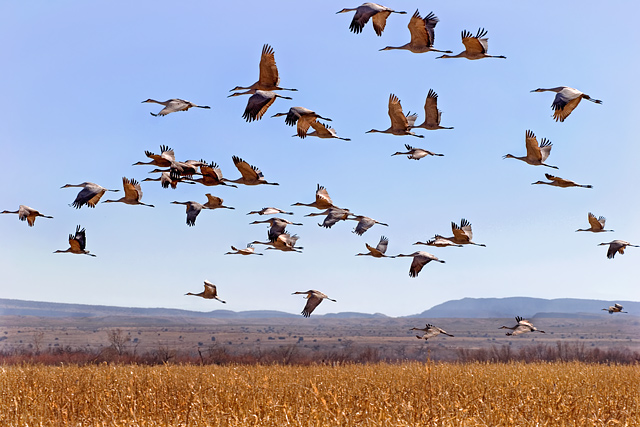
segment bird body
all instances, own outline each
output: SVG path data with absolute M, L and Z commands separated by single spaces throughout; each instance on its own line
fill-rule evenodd
M 301 138 L 305 138 L 308 130 L 312 122 L 315 122 L 319 118 L 324 120 L 331 121 L 330 118 L 323 117 L 311 110 L 304 107 L 301 107 L 291 107 L 287 113 L 277 113 L 271 117 L 278 117 L 285 116 L 285 124 L 292 126 L 297 125 L 297 135 Z
M 307 302 L 302 312 L 304 317 L 309 317 L 316 307 L 321 303 L 323 299 L 327 299 L 334 302 L 338 302 L 335 300 L 330 298 L 322 292 L 315 290 L 310 290 L 302 292 L 298 291 L 292 293 L 292 295 L 299 294 L 306 294 Z
M 161 116 L 165 116 L 171 113 L 181 111 L 187 111 L 191 108 L 197 108 L 210 109 L 210 106 L 200 106 L 188 101 L 181 99 L 170 99 L 166 101 L 159 101 L 152 99 L 147 99 L 141 103 L 154 103 L 159 104 L 165 106 L 158 114 L 150 113 L 153 117 Z
M 578 90 L 567 86 L 559 86 L 561 87 L 549 88 L 540 88 L 530 91 L 533 92 L 544 92 L 546 91 L 557 92 L 551 107 L 554 111 L 553 118 L 557 121 L 563 122 L 578 105 L 582 99 L 584 99 L 598 104 L 602 104 L 601 100 L 594 99 Z
M 85 249 L 86 247 L 86 233 L 84 228 L 80 229 L 80 225 L 78 225 L 75 234 L 69 234 L 69 243 L 70 247 L 66 250 L 57 250 L 53 253 L 62 253 L 85 254 L 96 258 L 96 255 L 89 253 L 89 251 Z
M 254 94 L 258 91 L 269 91 L 282 90 L 297 91 L 297 89 L 291 89 L 279 87 L 280 79 L 278 69 L 276 65 L 274 49 L 269 44 L 263 45 L 259 67 L 259 77 L 258 81 L 248 87 L 243 87 L 237 86 L 230 91 L 248 90 L 245 92 L 232 94 L 228 96 L 230 97 L 248 94 Z
M 559 169 L 555 166 L 552 166 L 544 163 L 549 156 L 553 144 L 544 137 L 539 145 L 536 137 L 531 130 L 527 130 L 525 139 L 526 143 L 527 155 L 522 157 L 517 157 L 507 153 L 503 158 L 512 158 L 520 160 L 530 165 L 536 166 L 541 165 L 556 169 Z
M 453 56 L 445 54 L 435 59 L 446 58 L 466 58 L 470 60 L 476 60 L 484 58 L 499 58 L 506 59 L 506 57 L 501 55 L 497 56 L 487 55 L 488 47 L 488 38 L 483 38 L 488 32 L 483 28 L 478 30 L 476 36 L 472 36 L 471 32 L 465 30 L 461 32 L 462 42 L 465 46 L 465 50 L 458 54 Z
M 207 193 L 206 196 L 208 200 L 207 202 L 203 204 L 196 202 L 192 201 L 182 202 L 174 201 L 170 204 L 181 204 L 186 206 L 186 210 L 187 218 L 186 223 L 190 226 L 194 226 L 197 217 L 203 209 L 211 209 L 211 210 L 220 208 L 233 209 L 235 208 L 231 207 L 223 206 L 223 199 L 220 198 Z
M 292 206 L 303 206 L 314 207 L 321 210 L 332 208 L 337 208 L 333 203 L 325 187 L 317 183 L 317 190 L 315 196 L 315 201 L 307 204 L 299 202 L 292 204 Z
M 378 244 L 375 248 L 365 243 L 366 248 L 370 251 L 367 253 L 360 253 L 355 256 L 371 256 L 377 258 L 387 257 L 390 258 L 396 258 L 393 256 L 388 256 L 385 254 L 387 249 L 388 243 L 388 238 L 382 236 Z
M 352 232 L 360 236 L 376 224 L 379 224 L 384 226 L 388 226 L 388 224 L 380 222 L 371 218 L 365 216 L 359 215 L 353 215 L 353 218 L 347 218 L 347 220 L 353 220 L 358 221 L 357 227 Z
M 242 176 L 235 180 L 229 180 L 229 182 L 237 183 L 247 185 L 257 185 L 261 184 L 272 185 L 280 185 L 277 183 L 271 183 L 266 181 L 263 174 L 257 167 L 250 165 L 245 161 L 237 156 L 232 157 L 234 164 L 241 174 Z
M 623 306 L 617 303 L 615 303 L 614 306 L 610 306 L 607 308 L 603 308 L 602 310 L 608 311 L 609 314 L 618 313 L 629 313 L 621 310 L 623 310 Z
M 102 203 L 110 203 L 119 202 L 131 205 L 142 205 L 150 207 L 154 207 L 153 205 L 142 203 L 140 200 L 143 194 L 139 183 L 134 179 L 129 179 L 123 176 L 123 184 L 125 196 L 117 200 L 106 200 Z
M 255 252 L 255 249 L 252 244 L 248 244 L 246 248 L 244 249 L 238 249 L 232 245 L 231 248 L 233 252 L 228 252 L 224 255 L 229 254 L 250 255 L 262 255 L 264 254 Z
M 633 245 L 626 241 L 620 240 L 615 240 L 605 243 L 601 243 L 597 246 L 609 245 L 609 248 L 607 252 L 607 258 L 612 259 L 615 257 L 616 253 L 624 254 L 624 251 L 627 246 L 632 247 L 640 247 L 639 245 Z
M 449 240 L 454 243 L 463 245 L 468 244 L 486 247 L 486 244 L 479 244 L 472 242 L 473 234 L 470 222 L 462 217 L 460 225 L 458 225 L 451 221 L 451 225 L 454 236 L 442 239 Z
M 189 292 L 184 295 L 189 295 L 201 297 L 205 299 L 215 299 L 223 303 L 226 303 L 226 301 L 220 299 L 217 295 L 217 289 L 215 285 L 206 279 L 204 282 L 204 291 L 200 293 L 196 294 Z
M 115 192 L 119 192 L 119 190 L 111 190 L 90 182 L 85 182 L 77 185 L 67 184 L 60 188 L 82 187 L 83 189 L 79 192 L 74 201 L 70 206 L 72 206 L 78 209 L 85 205 L 91 208 L 95 208 L 96 204 L 100 201 L 101 197 L 108 191 Z
M 175 155 L 174 150 L 164 145 L 160 146 L 161 153 L 159 155 L 149 151 L 145 151 L 145 155 L 152 160 L 149 162 L 137 162 L 132 165 L 151 165 L 161 167 L 170 167 L 175 160 Z
M 531 185 L 542 184 L 559 187 L 564 188 L 572 187 L 593 188 L 593 185 L 585 185 L 577 184 L 576 182 L 558 177 L 549 174 L 545 174 L 545 177 L 551 182 L 539 181 L 533 183 Z
M 348 138 L 344 138 L 337 136 L 337 132 L 330 126 L 324 124 L 315 120 L 310 123 L 310 125 L 314 130 L 314 131 L 307 133 L 306 136 L 311 136 L 318 137 L 324 139 L 329 139 L 333 138 L 338 139 L 345 141 L 349 141 L 352 140 Z M 295 137 L 299 135 L 291 135 Z
M 604 230 L 606 218 L 602 216 L 596 218 L 596 216 L 590 212 L 588 214 L 588 220 L 590 224 L 590 228 L 586 229 L 579 229 L 575 232 L 581 231 L 598 232 L 613 232 L 614 230 Z
M 431 324 L 426 324 L 426 328 L 410 328 L 413 330 L 424 331 L 424 334 L 422 336 L 416 335 L 417 338 L 427 340 L 436 336 L 442 334 L 452 337 L 455 337 L 442 329 Z
M 291 235 L 286 231 L 281 234 L 273 241 L 269 239 L 269 241 L 265 242 L 254 241 L 252 244 L 257 244 L 266 245 L 272 247 L 266 249 L 273 249 L 287 252 L 285 251 L 301 252 L 302 247 L 296 247 L 295 244 L 299 238 L 297 235 Z
M 385 130 L 380 130 L 372 129 L 365 133 L 387 133 L 399 136 L 409 135 L 421 138 L 425 136 L 416 134 L 410 130 L 414 125 L 417 118 L 417 114 L 410 114 L 404 115 L 400 101 L 395 94 L 390 94 L 388 106 L 388 112 L 391 122 L 391 126 Z
M 292 215 L 295 213 L 291 212 L 287 212 L 281 209 L 276 208 L 272 207 L 266 207 L 258 211 L 252 211 L 246 214 L 249 215 L 253 214 L 264 215 L 283 214 Z
M 350 215 L 352 215 L 348 209 L 344 209 L 332 207 L 325 210 L 325 211 L 318 213 L 312 213 L 304 216 L 308 217 L 313 216 L 318 216 L 327 215 L 323 222 L 318 224 L 320 226 L 326 228 L 330 228 L 338 222 L 343 220 L 347 220 Z
M 454 242 L 439 235 L 435 235 L 433 239 L 431 239 L 426 242 L 417 242 L 413 244 L 416 245 L 425 245 L 439 247 L 448 247 L 452 246 L 461 247 L 464 245 L 455 243 Z
M 249 99 L 243 115 L 242 117 L 248 122 L 261 119 L 271 105 L 275 102 L 276 98 L 288 99 L 291 100 L 292 98 L 276 94 L 275 92 L 269 91 L 256 90 L 254 94 Z
M 356 8 L 345 8 L 335 13 L 338 13 L 336 14 L 354 11 L 356 12 L 350 25 L 350 30 L 356 34 L 361 33 L 364 27 L 369 20 L 372 19 L 373 26 L 375 33 L 380 37 L 385 28 L 387 18 L 391 13 L 406 14 L 406 11 L 396 11 L 384 6 L 374 3 L 366 2 Z
M 407 155 L 407 159 L 413 159 L 418 160 L 427 156 L 443 156 L 443 154 L 439 154 L 420 148 L 416 148 L 406 143 L 405 146 L 408 151 L 406 152 L 397 152 L 391 155 L 393 156 L 398 155 Z
M 519 316 L 515 317 L 517 324 L 512 327 L 502 326 L 498 329 L 510 329 L 514 332 L 507 332 L 506 335 L 511 336 L 516 336 L 524 333 L 531 332 L 536 332 L 545 333 L 545 331 L 539 330 L 528 320 L 524 319 Z
M 33 227 L 35 223 L 36 217 L 41 217 L 50 219 L 54 218 L 51 216 L 47 216 L 42 214 L 38 211 L 25 205 L 19 205 L 19 211 L 11 211 L 5 210 L 0 214 L 18 214 L 18 218 L 22 221 L 27 221 L 29 227 Z
M 266 220 L 260 221 L 254 221 L 249 225 L 264 223 L 271 224 L 268 232 L 269 240 L 274 242 L 278 237 L 278 236 L 284 233 L 287 225 L 296 225 L 301 226 L 304 224 L 298 223 L 294 223 L 284 219 L 275 217 Z
M 410 254 L 399 254 L 394 257 L 412 257 L 413 259 L 409 272 L 409 277 L 417 277 L 419 273 L 425 265 L 432 261 L 436 261 L 441 263 L 445 263 L 445 261 L 438 258 L 434 255 L 423 251 L 417 251 Z
M 379 50 L 408 50 L 413 53 L 423 53 L 433 51 L 444 53 L 452 53 L 452 51 L 443 51 L 433 48 L 433 44 L 435 39 L 435 27 L 440 20 L 431 12 L 424 18 L 421 17 L 418 10 L 415 11 L 408 25 L 411 37 L 410 42 L 402 46 L 393 47 L 392 45 Z

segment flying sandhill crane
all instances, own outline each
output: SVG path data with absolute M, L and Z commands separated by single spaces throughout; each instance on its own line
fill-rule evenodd
M 214 161 L 208 164 L 201 159 L 200 172 L 203 178 L 188 178 L 190 181 L 200 183 L 206 186 L 211 186 L 222 185 L 237 188 L 237 185 L 227 184 L 228 180 L 222 177 L 222 172 L 218 165 Z
M 406 117 L 403 113 L 400 101 L 395 94 L 390 94 L 388 106 L 388 114 L 391 120 L 391 126 L 385 130 L 380 130 L 372 129 L 365 133 L 387 133 L 400 136 L 407 135 L 423 138 L 425 136 L 416 134 L 410 130 L 414 125 L 417 118 L 417 114 L 413 114 L 407 113 Z
M 556 95 L 551 107 L 555 111 L 553 116 L 556 121 L 564 122 L 564 121 L 578 105 L 582 99 L 584 99 L 598 104 L 602 104 L 602 100 L 593 99 L 589 96 L 573 88 L 565 86 L 559 86 L 561 87 L 549 88 L 540 88 L 530 91 L 533 92 L 543 92 L 547 91 L 556 92 Z
M 388 257 L 389 258 L 396 258 L 393 256 L 389 256 L 385 255 L 387 249 L 388 243 L 388 238 L 382 236 L 378 244 L 375 248 L 372 247 L 366 243 L 365 244 L 366 248 L 370 251 L 367 253 L 359 253 L 355 256 L 372 256 L 376 258 Z
M 85 205 L 89 207 L 94 208 L 106 191 L 117 192 L 121 190 L 111 190 L 90 182 L 85 182 L 77 185 L 67 184 L 60 188 L 82 187 L 83 189 L 78 193 L 74 202 L 70 205 L 78 209 Z
M 452 53 L 452 51 L 447 50 L 445 51 L 434 49 L 433 45 L 435 38 L 435 34 L 434 30 L 439 20 L 431 11 L 425 18 L 421 17 L 418 10 L 415 11 L 408 25 L 411 37 L 411 41 L 405 45 L 396 47 L 388 46 L 379 50 L 397 50 L 401 49 L 408 50 L 414 53 L 423 53 L 431 51 L 446 53 Z
M 376 224 L 379 224 L 384 226 L 388 226 L 388 224 L 380 222 L 371 218 L 365 216 L 359 215 L 353 215 L 353 218 L 347 218 L 347 220 L 353 220 L 358 221 L 357 227 L 352 232 L 360 236 L 364 234 L 368 230 Z
M 142 180 L 143 182 L 156 181 L 160 181 L 162 188 L 167 188 L 171 187 L 171 188 L 176 190 L 178 183 L 193 184 L 196 182 L 192 181 L 186 181 L 187 177 L 182 177 L 172 178 L 170 172 L 165 171 L 161 173 L 161 176 L 157 178 L 146 178 Z M 108 190 L 113 192 L 114 190 Z M 120 190 L 115 190 L 116 192 Z
M 426 324 L 426 328 L 410 328 L 413 330 L 424 331 L 424 334 L 422 336 L 416 335 L 417 338 L 427 340 L 436 336 L 442 334 L 452 337 L 455 337 L 442 329 L 431 324 Z
M 134 179 L 129 179 L 123 176 L 123 184 L 125 196 L 117 200 L 106 200 L 102 203 L 111 203 L 118 202 L 125 203 L 131 205 L 142 205 L 150 207 L 154 207 L 153 205 L 142 203 L 140 200 L 143 194 L 139 183 Z
M 606 230 L 604 229 L 606 218 L 602 216 L 596 218 L 596 216 L 590 212 L 588 214 L 588 220 L 590 224 L 590 228 L 586 229 L 579 229 L 575 232 L 581 231 L 598 232 L 612 232 L 615 230 Z
M 444 238 L 443 236 L 437 235 L 432 239 L 431 239 L 426 242 L 417 242 L 413 244 L 416 245 L 425 245 L 439 247 L 449 247 L 454 246 L 459 247 L 463 247 L 463 245 L 461 244 L 457 244 L 448 239 Z
M 181 111 L 186 111 L 192 108 L 197 108 L 210 109 L 210 106 L 200 106 L 188 101 L 180 99 L 170 99 L 164 102 L 151 99 L 146 100 L 141 103 L 154 103 L 159 104 L 165 106 L 159 113 L 155 114 L 150 112 L 151 115 L 155 117 L 160 116 L 165 116 L 171 113 Z
M 301 314 L 305 317 L 309 317 L 316 307 L 321 303 L 323 299 L 327 299 L 334 302 L 338 302 L 335 300 L 330 298 L 322 292 L 315 290 L 309 290 L 304 292 L 297 291 L 291 294 L 293 295 L 300 294 L 306 294 L 307 302 Z
M 391 155 L 393 156 L 400 155 L 407 155 L 407 159 L 413 159 L 418 160 L 424 157 L 429 156 L 443 156 L 443 154 L 437 154 L 421 148 L 416 148 L 406 143 L 405 146 L 408 151 L 406 152 L 397 152 Z
M 171 162 L 171 165 L 169 169 L 154 169 L 148 173 L 158 173 L 169 172 L 172 179 L 176 179 L 183 177 L 191 178 L 193 175 L 198 173 L 198 168 L 206 164 L 204 161 L 188 160 L 183 162 L 175 161 Z
M 502 159 L 513 158 L 523 161 L 530 165 L 538 166 L 539 165 L 546 166 L 551 168 L 558 169 L 558 167 L 549 165 L 544 163 L 549 156 L 553 144 L 544 137 L 539 145 L 537 139 L 532 131 L 527 130 L 525 136 L 527 155 L 522 157 L 514 156 L 510 154 L 506 154 Z
M 292 206 L 303 206 L 314 207 L 321 210 L 332 208 L 338 208 L 333 203 L 325 187 L 318 184 L 317 189 L 315 196 L 315 201 L 307 204 L 299 202 L 292 204 Z
M 348 209 L 334 208 L 329 208 L 322 212 L 305 215 L 305 217 L 318 216 L 326 215 L 323 223 L 319 223 L 318 225 L 325 228 L 330 228 L 338 222 L 340 221 L 347 220 L 349 215 L 352 215 Z
M 409 276 L 413 278 L 418 276 L 419 273 L 426 264 L 432 261 L 436 261 L 441 263 L 445 263 L 445 261 L 440 259 L 433 255 L 429 253 L 422 251 L 417 251 L 410 254 L 399 254 L 394 257 L 414 257 L 409 271 Z
M 191 295 L 201 297 L 205 299 L 215 299 L 223 303 L 226 303 L 226 301 L 220 299 L 217 295 L 217 289 L 215 285 L 208 280 L 204 280 L 204 291 L 200 293 L 196 294 L 189 292 L 184 295 Z
M 276 183 L 267 182 L 262 173 L 257 167 L 250 165 L 245 161 L 237 156 L 233 156 L 232 159 L 234 164 L 241 174 L 242 176 L 235 180 L 231 180 L 227 181 L 230 182 L 247 185 L 257 185 L 261 184 L 272 185 L 280 185 Z
M 302 247 L 296 247 L 295 245 L 300 236 L 294 235 L 290 235 L 287 231 L 277 236 L 277 238 L 273 241 L 270 240 L 266 242 L 255 241 L 250 244 L 258 244 L 270 246 L 266 249 L 273 249 L 278 250 L 285 251 L 301 252 Z
M 551 182 L 539 181 L 532 183 L 532 185 L 540 184 L 544 184 L 563 188 L 572 187 L 593 188 L 593 185 L 585 185 L 577 184 L 576 182 L 558 177 L 545 173 L 545 177 Z
M 623 306 L 617 303 L 615 303 L 614 306 L 610 306 L 607 308 L 603 308 L 602 310 L 608 311 L 609 314 L 618 313 L 629 313 L 625 311 L 621 311 L 623 310 Z
M 219 198 L 208 193 L 206 195 L 208 200 L 205 204 L 201 204 L 197 202 L 192 201 L 182 202 L 174 201 L 170 204 L 180 204 L 186 206 L 186 211 L 187 217 L 186 222 L 188 226 L 194 226 L 197 217 L 203 209 L 217 209 L 219 208 L 234 209 L 233 207 L 229 207 L 222 205 L 223 199 Z
M 302 226 L 302 223 L 294 223 L 287 220 L 280 218 L 274 217 L 266 220 L 260 221 L 254 221 L 249 224 L 251 225 L 263 223 L 267 223 L 271 225 L 268 231 L 268 236 L 270 241 L 275 241 L 279 235 L 283 234 L 287 225 L 293 225 Z
M 248 244 L 246 248 L 244 249 L 238 249 L 232 245 L 231 248 L 233 252 L 228 252 L 224 255 L 229 254 L 250 255 L 262 255 L 264 254 L 255 252 L 255 249 L 252 244 Z
M 345 141 L 351 141 L 351 138 L 344 138 L 337 136 L 336 130 L 329 126 L 315 120 L 310 123 L 310 125 L 314 130 L 314 131 L 307 133 L 306 136 L 311 136 L 318 137 L 324 139 L 329 139 L 333 138 L 338 139 Z M 298 136 L 297 133 L 296 135 L 292 135 L 292 137 Z
M 86 245 L 86 234 L 84 228 L 80 229 L 80 225 L 78 225 L 74 234 L 69 234 L 69 243 L 70 247 L 66 250 L 57 250 L 53 253 L 62 253 L 85 254 L 96 258 L 96 255 L 89 253 L 89 251 L 85 249 Z
M 454 243 L 463 245 L 468 244 L 486 247 L 486 244 L 479 244 L 472 242 L 473 234 L 471 224 L 468 220 L 462 218 L 459 226 L 455 222 L 451 222 L 451 225 L 454 236 L 445 238 L 443 239 L 449 240 Z
M 375 33 L 380 37 L 385 28 L 387 18 L 391 13 L 406 14 L 406 11 L 395 11 L 387 7 L 374 3 L 366 2 L 356 8 L 345 8 L 340 11 L 336 12 L 337 14 L 355 11 L 356 12 L 350 25 L 350 30 L 356 34 L 361 33 L 364 27 L 371 17 Z
M 271 105 L 275 102 L 276 98 L 288 99 L 290 100 L 293 98 L 279 95 L 274 92 L 257 90 L 249 99 L 242 117 L 248 122 L 261 119 Z
M 170 167 L 173 161 L 175 163 L 175 155 L 174 150 L 164 145 L 160 145 L 161 154 L 156 154 L 149 151 L 145 151 L 145 155 L 152 160 L 149 162 L 137 162 L 132 165 L 151 165 L 161 167 Z
M 274 50 L 270 45 L 266 44 L 263 47 L 259 67 L 259 77 L 258 81 L 248 87 L 243 87 L 237 86 L 229 92 L 232 92 L 242 90 L 248 90 L 245 92 L 239 92 L 228 96 L 230 97 L 248 94 L 255 94 L 258 90 L 265 91 L 283 90 L 296 91 L 298 90 L 279 87 L 280 79 L 275 60 Z
M 627 246 L 632 247 L 640 247 L 637 245 L 633 245 L 626 241 L 620 240 L 614 240 L 607 243 L 601 243 L 597 246 L 608 245 L 610 246 L 607 252 L 607 258 L 612 259 L 614 258 L 616 253 L 624 254 L 624 251 Z
M 449 129 L 455 129 L 452 127 L 444 127 L 440 125 L 441 118 L 442 112 L 438 109 L 437 104 L 438 94 L 432 89 L 430 89 L 426 98 L 424 107 L 425 115 L 425 119 L 423 123 L 417 126 L 413 126 L 412 128 L 423 128 L 428 130 Z
M 25 205 L 19 205 L 19 211 L 11 211 L 5 210 L 0 213 L 3 214 L 18 214 L 19 220 L 24 221 L 26 220 L 30 227 L 34 226 L 36 217 L 40 217 L 52 219 L 52 216 L 47 216 L 42 214 L 38 211 Z
M 283 214 L 292 215 L 295 213 L 291 212 L 287 212 L 281 209 L 280 209 L 273 207 L 266 207 L 258 211 L 252 211 L 246 214 L 249 215 L 253 214 L 264 215 Z
M 514 332 L 507 332 L 506 335 L 511 336 L 516 336 L 524 333 L 531 332 L 536 332 L 545 333 L 545 331 L 539 330 L 528 320 L 524 319 L 520 316 L 516 316 L 515 319 L 518 323 L 512 327 L 502 326 L 498 329 L 510 329 Z
M 488 38 L 483 38 L 487 33 L 486 29 L 483 28 L 478 30 L 476 36 L 472 36 L 471 32 L 465 30 L 461 32 L 462 42 L 465 46 L 465 50 L 457 55 L 452 56 L 445 54 L 435 59 L 444 58 L 466 58 L 470 60 L 475 60 L 485 58 L 499 58 L 506 59 L 506 57 L 501 55 L 497 56 L 487 55 L 488 47 Z
M 304 107 L 291 107 L 287 113 L 277 113 L 271 117 L 278 117 L 285 116 L 285 124 L 292 126 L 297 125 L 297 135 L 301 138 L 305 138 L 308 130 L 312 122 L 316 121 L 319 118 L 328 121 L 332 120 L 329 118 L 323 117 L 311 110 Z

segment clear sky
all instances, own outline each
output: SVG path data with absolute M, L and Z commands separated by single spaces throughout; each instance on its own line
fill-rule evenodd
M 320 305 L 318 313 L 341 311 L 379 312 L 394 316 L 414 314 L 452 298 L 523 296 L 639 300 L 640 247 L 610 261 L 598 243 L 620 238 L 640 245 L 637 122 L 639 116 L 637 5 L 632 2 L 478 1 L 395 1 L 384 5 L 409 13 L 390 16 L 382 38 L 375 35 L 370 21 L 360 35 L 348 31 L 353 14 L 334 13 L 360 4 L 344 1 L 148 1 L 40 1 L 0 3 L 0 34 L 3 65 L 0 69 L 0 144 L 3 154 L 3 183 L 0 189 L 0 210 L 15 210 L 23 203 L 55 218 L 38 220 L 32 229 L 12 215 L 0 215 L 0 297 L 71 303 L 177 308 L 207 311 L 214 309 L 300 311 L 304 301 L 290 292 L 317 288 L 339 302 Z M 237 155 L 261 169 L 267 179 L 281 185 L 232 188 L 187 185 L 165 190 L 156 182 L 143 182 L 144 201 L 157 207 L 100 204 L 94 209 L 69 207 L 79 190 L 59 187 L 89 181 L 110 188 L 122 188 L 122 176 L 143 180 L 151 168 L 131 164 L 147 160 L 143 151 L 158 152 L 161 144 L 174 148 L 178 160 L 203 159 L 217 162 L 228 179 L 240 177 L 230 157 Z M 378 50 L 409 42 L 408 21 L 417 7 L 423 17 L 432 10 L 438 17 L 435 48 L 461 52 L 460 31 L 487 28 L 490 54 L 508 56 L 504 59 L 434 59 L 440 54 Z M 261 49 L 265 42 L 273 46 L 283 86 L 297 88 L 292 101 L 278 99 L 261 121 L 246 123 L 242 117 L 248 96 L 227 98 L 231 88 L 256 82 Z M 262 217 L 245 213 L 267 206 L 294 210 L 291 220 L 305 224 L 289 230 L 299 235 L 303 254 L 262 250 L 266 256 L 224 256 L 231 247 L 266 238 L 266 226 L 248 224 Z M 404 111 L 418 111 L 421 124 L 425 97 L 430 87 L 438 93 L 443 125 L 455 130 L 419 131 L 425 138 L 364 133 L 389 127 L 387 105 L 390 92 L 400 97 Z M 360 237 L 351 232 L 356 222 L 342 222 L 327 230 L 316 225 L 322 218 L 304 218 L 313 208 L 289 207 L 293 202 L 312 202 L 317 184 L 325 185 L 335 204 L 389 224 L 372 228 Z M 296 129 L 271 116 L 293 106 L 304 106 L 334 120 L 330 124 L 351 141 L 291 138 Z M 447 262 L 428 264 L 416 279 L 408 277 L 410 258 L 380 259 L 353 256 L 379 241 L 381 234 L 389 237 L 389 255 L 426 249 Z M 554 93 L 529 93 L 533 88 L 572 86 L 604 102 L 601 106 L 584 101 L 563 124 L 551 119 Z M 465 217 L 473 224 L 474 240 L 488 247 L 436 248 L 411 245 L 437 234 L 451 235 L 450 223 Z M 549 163 L 560 167 L 559 171 L 502 158 L 503 154 L 525 155 L 524 135 L 527 129 L 554 142 Z M 237 209 L 201 212 L 195 227 L 187 227 L 184 207 L 170 204 L 173 200 L 205 202 L 209 191 Z M 140 102 L 146 99 L 183 98 L 212 108 L 151 117 L 163 107 Z M 52 253 L 68 247 L 67 237 L 79 223 L 87 229 L 87 248 L 98 257 Z M 547 172 L 595 187 L 591 189 L 531 186 Z M 226 304 L 183 296 L 187 291 L 200 292 L 204 278 L 213 281 Z M 576 233 L 575 229 L 588 227 L 587 212 L 605 216 L 613 234 Z M 390 154 L 403 150 L 405 143 L 445 154 L 416 161 Z M 103 199 L 122 197 L 122 193 L 107 193 Z

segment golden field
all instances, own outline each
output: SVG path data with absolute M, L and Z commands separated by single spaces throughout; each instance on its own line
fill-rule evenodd
M 422 426 L 579 426 L 640 425 L 640 367 L 631 365 L 601 365 L 578 363 L 474 363 L 462 364 L 409 362 L 400 364 L 371 364 L 292 366 L 279 365 L 183 366 L 177 365 L 149 366 L 131 365 L 51 366 L 33 365 L 5 366 L 0 369 L 0 425 L 5 426 Z

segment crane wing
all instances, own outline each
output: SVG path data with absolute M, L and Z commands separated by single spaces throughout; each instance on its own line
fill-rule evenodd
M 434 24 L 430 26 L 430 22 L 429 18 L 433 16 L 430 13 L 424 20 L 420 15 L 418 10 L 415 11 L 408 25 L 411 36 L 411 45 L 418 46 L 431 47 L 433 44 L 434 30 L 435 24 Z M 435 23 L 439 21 L 434 15 Z
M 333 204 L 328 192 L 325 187 L 318 184 L 316 194 L 316 203 L 319 204 L 333 206 Z
M 187 217 L 186 221 L 187 225 L 192 226 L 194 227 L 197 216 L 198 216 L 202 209 L 202 205 L 196 203 L 190 202 L 187 206 L 186 213 Z
M 432 126 L 437 126 L 440 122 L 440 118 L 441 114 L 437 107 L 437 102 L 438 96 L 436 92 L 430 89 L 426 98 L 424 107 L 425 113 L 425 121 L 427 125 Z
M 236 156 L 232 157 L 234 164 L 237 168 L 245 180 L 255 180 L 262 176 L 262 173 L 255 167 L 248 164 L 247 162 Z
M 397 129 L 407 129 L 409 125 L 408 120 L 405 116 L 402 111 L 402 107 L 400 101 L 395 94 L 391 94 L 389 98 L 388 110 L 388 114 L 391 120 L 392 128 Z
M 605 217 L 600 217 L 600 220 L 595 217 L 590 211 L 588 214 L 588 220 L 590 224 L 592 229 L 596 230 L 600 230 L 604 228 Z
M 357 34 L 362 32 L 364 27 L 369 20 L 377 11 L 365 5 L 361 5 L 363 6 L 358 7 L 349 28 L 353 32 Z
M 388 246 L 388 238 L 387 238 L 384 236 L 382 236 L 376 248 L 380 253 L 385 254 Z
M 412 277 L 417 277 L 419 273 L 423 268 L 430 260 L 427 258 L 417 255 L 413 257 L 412 263 L 410 267 L 409 276 Z
M 319 297 L 314 294 L 309 294 L 306 304 L 302 312 L 303 316 L 308 318 L 318 305 L 322 302 L 323 298 Z
M 366 217 L 361 217 L 354 231 L 354 233 L 360 236 L 363 234 L 372 227 L 375 223 L 375 222 L 372 218 Z
M 72 240 L 70 235 L 70 237 L 69 243 L 73 249 L 75 245 L 75 247 L 81 249 L 79 250 L 84 250 L 86 246 L 86 235 L 85 230 L 83 227 L 81 230 L 79 224 L 76 229 L 75 237 L 74 235 Z M 73 239 L 73 244 L 72 242 Z
M 258 84 L 262 88 L 268 88 L 277 87 L 280 82 L 278 71 L 275 60 L 274 51 L 271 45 L 265 44 L 262 51 L 259 68 L 260 68 Z
M 276 100 L 275 93 L 267 91 L 256 91 L 249 99 L 243 115 L 242 117 L 248 122 L 261 119 L 268 109 Z
M 476 36 L 472 36 L 472 34 L 466 30 L 462 32 L 462 41 L 468 54 L 483 54 L 487 52 L 488 43 L 488 39 L 481 39 L 482 36 L 486 35 L 486 30 L 480 28 Z
M 390 11 L 381 11 L 372 16 L 372 21 L 374 30 L 377 35 L 381 36 L 384 30 L 386 25 L 386 21 L 388 17 L 391 13 Z
M 561 92 L 557 93 L 552 106 L 554 113 L 553 118 L 557 121 L 563 122 L 579 104 L 582 98 L 580 96 L 570 99 L 563 95 L 561 90 Z
M 536 160 L 540 161 L 542 160 L 542 156 L 537 139 L 533 132 L 527 129 L 526 134 L 526 143 L 527 157 L 532 160 Z
M 126 199 L 133 200 L 139 200 L 140 196 L 136 186 L 137 184 L 139 189 L 139 184 L 133 179 L 129 180 L 129 179 L 123 176 L 123 186 Z

